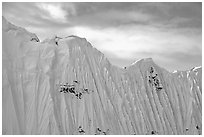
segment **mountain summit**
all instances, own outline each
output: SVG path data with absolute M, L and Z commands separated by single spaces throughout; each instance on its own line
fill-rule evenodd
M 36 35 L 27 31 L 23 28 L 17 27 L 7 22 L 3 17 L 2 37 L 3 41 L 2 48 L 3 58 L 2 75 L 2 130 L 3 134 L 94 134 L 98 135 L 117 134 L 141 135 L 150 134 L 202 134 L 202 69 L 201 67 L 186 71 L 182 71 L 171 73 L 155 64 L 151 58 L 143 59 L 134 63 L 125 69 L 119 68 L 110 64 L 110 63 L 102 53 L 91 46 L 91 45 L 86 39 L 75 36 L 70 36 L 63 38 L 55 37 L 51 39 L 40 42 Z

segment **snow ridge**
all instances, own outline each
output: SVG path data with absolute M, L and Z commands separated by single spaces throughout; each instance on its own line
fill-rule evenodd
M 31 33 L 21 28 L 12 26 L 3 19 L 3 35 L 2 54 L 3 60 L 2 73 L 3 77 L 2 86 L 2 134 L 87 134 L 91 135 L 124 134 L 134 135 L 155 134 L 202 134 L 202 67 L 197 68 L 187 71 L 181 71 L 174 73 L 169 72 L 155 64 L 151 58 L 143 59 L 132 64 L 125 70 L 112 66 L 102 53 L 93 48 L 86 39 L 75 36 L 70 36 L 63 38 L 55 37 L 42 42 L 33 41 L 32 38 L 38 38 Z

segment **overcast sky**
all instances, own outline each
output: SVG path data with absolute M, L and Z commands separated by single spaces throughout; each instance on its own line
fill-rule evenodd
M 92 45 L 105 54 L 112 64 L 122 67 L 127 66 L 139 59 L 152 57 L 151 58 L 159 65 L 170 71 L 177 70 L 186 70 L 191 68 L 194 66 L 201 66 L 202 60 L 202 3 L 142 3 L 137 2 L 133 3 L 2 3 L 3 12 L 3 16 L 10 22 L 18 26 L 24 27 L 29 31 L 35 33 L 41 41 L 48 37 L 52 37 L 56 34 L 60 36 L 76 35 L 80 37 L 85 37 Z

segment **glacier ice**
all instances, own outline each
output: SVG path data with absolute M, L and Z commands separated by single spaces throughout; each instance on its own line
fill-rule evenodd
M 103 135 L 108 134 L 127 134 L 131 135 L 138 134 L 142 135 L 147 134 L 202 134 L 202 67 L 196 67 L 187 71 L 177 71 L 173 73 L 169 72 L 155 64 L 151 58 L 142 59 L 123 69 L 110 64 L 103 54 L 95 49 L 91 45 L 86 39 L 75 36 L 70 36 L 63 38 L 56 37 L 40 42 L 36 35 L 27 31 L 8 22 L 3 17 L 2 22 L 2 85 L 2 133 L 7 134 L 99 134 Z M 80 98 L 76 95 L 81 94 Z

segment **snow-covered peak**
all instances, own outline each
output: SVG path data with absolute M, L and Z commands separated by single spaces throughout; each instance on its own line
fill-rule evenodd
M 2 30 L 6 32 L 10 32 L 10 31 L 14 33 L 14 35 L 18 36 L 20 35 L 24 36 L 24 40 L 34 41 L 38 42 L 40 41 L 38 37 L 37 38 L 36 34 L 30 32 L 23 28 L 19 27 L 16 26 L 12 24 L 5 19 L 6 18 L 2 16 Z
M 202 69 L 202 66 L 197 66 L 199 67 L 194 67 L 190 70 L 192 71 L 196 71 Z
M 146 63 L 153 63 L 153 59 L 151 58 L 143 58 L 145 59 L 141 59 L 137 60 L 130 65 L 131 66 L 133 66 L 137 64 Z
M 199 67 L 194 67 L 189 70 L 185 70 L 183 71 L 179 70 L 175 70 L 171 73 L 175 73 L 188 72 L 186 71 L 190 72 L 191 71 L 196 72 L 202 70 L 202 66 L 197 66 Z
M 31 42 L 32 34 L 23 29 L 10 24 L 4 20 L 2 35 L 3 35 L 2 48 L 2 111 L 2 134 L 97 134 L 176 134 L 201 134 L 202 118 L 202 86 L 201 71 L 189 74 L 183 73 L 179 76 L 166 72 L 155 64 L 151 58 L 143 59 L 136 62 L 126 70 L 120 69 L 111 65 L 101 52 L 94 48 L 86 39 L 75 36 L 69 36 L 64 38 L 58 37 L 54 37 L 43 42 Z

